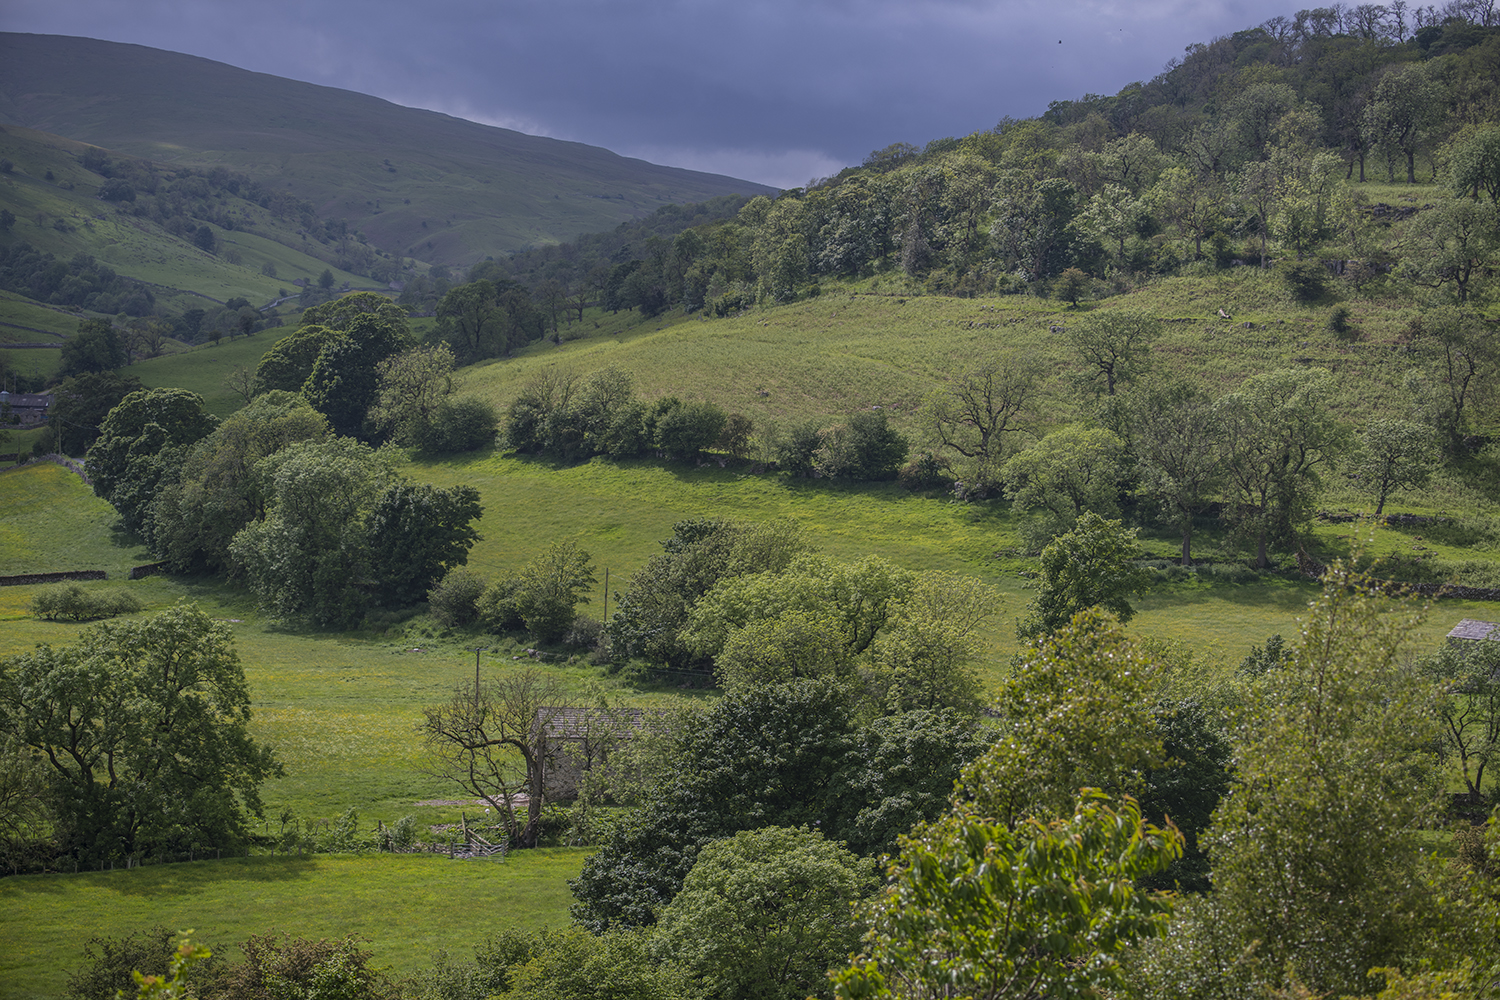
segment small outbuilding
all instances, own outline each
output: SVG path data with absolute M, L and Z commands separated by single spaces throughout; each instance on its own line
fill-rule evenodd
M 1473 641 L 1500 641 L 1500 623 L 1469 619 L 1462 619 L 1447 635 L 1448 640 Z

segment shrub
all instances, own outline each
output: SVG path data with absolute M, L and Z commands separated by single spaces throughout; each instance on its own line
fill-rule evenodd
M 449 454 L 476 450 L 494 442 L 500 420 L 493 406 L 481 399 L 466 397 L 455 400 L 444 400 L 437 408 L 430 422 L 419 431 L 418 446 L 423 452 L 431 454 Z
M 67 1000 L 115 1000 L 118 992 L 133 998 L 136 994 L 136 986 L 131 973 L 137 971 L 147 975 L 165 975 L 176 947 L 176 933 L 159 925 L 149 929 L 135 931 L 117 938 L 93 937 L 84 948 L 85 964 L 69 977 L 64 993 Z M 195 983 L 213 977 L 219 961 L 216 957 L 193 968 L 188 981 Z
M 517 578 L 511 577 L 490 585 L 476 602 L 476 609 L 479 621 L 491 632 L 510 631 L 524 627 L 516 597 L 521 585 Z
M 811 471 L 815 454 L 820 444 L 821 428 L 814 422 L 809 421 L 793 425 L 775 441 L 774 448 L 775 460 L 782 469 L 800 475 L 805 475 Z
M 735 459 L 744 459 L 749 453 L 750 441 L 754 427 L 752 419 L 742 414 L 735 413 L 729 415 L 716 444 Z
M 1339 304 L 1332 309 L 1326 321 L 1326 328 L 1336 339 L 1346 342 L 1357 340 L 1360 334 L 1349 322 L 1351 311 L 1346 305 Z
M 88 591 L 76 583 L 64 583 L 44 587 L 34 596 L 31 606 L 34 615 L 51 620 L 64 619 L 80 621 L 114 617 L 141 611 L 144 604 L 134 595 L 124 590 Z
M 362 940 L 352 935 L 336 941 L 324 940 L 316 941 L 273 933 L 266 935 L 253 935 L 242 945 L 245 961 L 230 966 L 217 978 L 208 994 L 219 1000 L 264 1000 L 268 998 L 337 998 L 341 1000 L 375 1000 L 396 995 L 384 978 L 369 967 L 370 953 L 361 948 Z
M 599 620 L 589 616 L 580 614 L 575 617 L 562 640 L 565 645 L 593 650 L 599 646 L 604 637 L 604 626 Z
M 924 450 L 909 460 L 898 472 L 899 481 L 906 489 L 914 491 L 949 487 L 953 480 L 952 470 L 946 461 L 930 452 Z
M 908 444 L 898 431 L 890 427 L 883 411 L 864 411 L 852 414 L 846 424 L 836 426 L 823 434 L 813 458 L 814 467 L 822 474 L 831 477 L 845 477 L 857 480 L 886 480 L 894 478 L 908 454 Z
M 486 581 L 482 576 L 462 568 L 455 568 L 446 574 L 443 578 L 427 595 L 432 617 L 446 627 L 460 627 L 472 624 L 479 619 L 479 602 L 486 590 Z

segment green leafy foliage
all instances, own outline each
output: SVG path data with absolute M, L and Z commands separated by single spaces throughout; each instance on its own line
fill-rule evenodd
M 690 1000 L 700 995 L 685 969 L 670 962 L 659 962 L 652 956 L 648 936 L 638 931 L 617 931 L 597 936 L 575 926 L 538 935 L 526 961 L 511 965 L 507 972 L 509 989 L 498 995 L 508 1000 Z
M 60 453 L 81 457 L 96 439 L 108 413 L 130 394 L 143 389 L 140 380 L 134 376 L 123 376 L 116 372 L 108 371 L 65 378 L 53 391 L 54 400 L 47 414 L 54 448 Z
M 1424 873 L 1422 830 L 1436 803 L 1431 767 L 1437 716 L 1434 687 L 1406 668 L 1400 650 L 1420 615 L 1409 607 L 1390 608 L 1370 579 L 1335 563 L 1323 578 L 1324 590 L 1303 621 L 1300 640 L 1283 660 L 1245 684 L 1245 710 L 1237 728 L 1232 791 L 1222 799 L 1204 839 L 1212 862 L 1214 893 L 1149 954 L 1148 978 L 1155 988 L 1194 993 L 1213 981 L 1225 996 L 1249 996 L 1299 983 L 1314 991 L 1365 992 L 1367 971 L 1381 961 L 1412 962 L 1434 950 L 1463 952 L 1474 928 L 1461 897 L 1447 911 Z M 1243 957 L 1227 969 L 1216 956 L 1225 950 Z
M 748 574 L 785 569 L 806 547 L 790 523 L 753 524 L 711 519 L 692 519 L 673 524 L 674 536 L 662 542 L 664 552 L 652 557 L 630 580 L 609 623 L 610 642 L 617 653 L 627 656 L 640 656 L 675 669 L 708 666 L 681 634 L 696 603 L 720 581 Z
M 871 894 L 876 884 L 875 865 L 811 830 L 772 826 L 743 831 L 703 847 L 677 895 L 662 912 L 653 939 L 653 950 L 702 980 L 711 996 L 749 1000 L 800 1000 L 821 990 L 828 967 L 846 958 L 858 942 L 859 932 L 850 915 L 854 904 Z
M 211 433 L 217 422 L 202 410 L 202 396 L 181 389 L 161 388 L 132 392 L 106 416 L 99 435 L 88 451 L 87 464 L 95 493 L 115 507 L 128 529 L 139 531 L 148 524 L 150 508 L 163 481 L 170 478 L 187 447 Z
M 1013 825 L 1025 818 L 1047 819 L 1065 814 L 1079 789 L 1092 786 L 1112 795 L 1140 795 L 1146 787 L 1146 773 L 1163 763 L 1163 750 L 1149 696 L 1156 670 L 1151 658 L 1098 609 L 1079 612 L 1066 627 L 1053 631 L 1022 653 L 992 706 L 1000 732 L 992 747 L 965 772 L 964 782 L 983 814 Z
M 861 954 L 833 978 L 840 998 L 941 995 L 1087 997 L 1124 985 L 1120 954 L 1136 942 L 1164 934 L 1171 915 L 1170 899 L 1138 888 L 1135 881 L 1163 867 L 1180 853 L 1180 836 L 1142 822 L 1138 806 L 1129 798 L 1116 802 L 1090 788 L 1079 793 L 1069 819 L 1030 819 L 1011 826 L 962 801 L 944 818 L 916 828 L 890 869 L 890 885 L 868 911 L 871 926 Z
M 595 582 L 590 555 L 571 542 L 554 542 L 543 554 L 529 563 L 515 576 L 499 582 L 487 589 L 477 605 L 478 614 L 487 626 L 498 631 L 522 625 L 541 641 L 552 642 L 561 638 L 575 619 L 577 605 L 589 602 L 585 593 Z
M 60 583 L 40 588 L 32 599 L 31 610 L 35 616 L 52 620 L 62 619 L 81 621 L 115 617 L 140 611 L 144 605 L 136 595 L 124 590 L 89 590 L 76 583 Z
M 228 629 L 193 606 L 182 605 L 144 620 L 96 625 L 82 632 L 75 646 L 49 647 L 0 662 L 0 721 L 21 747 L 46 759 L 52 781 L 51 810 L 60 848 L 79 859 L 114 858 L 205 843 L 229 848 L 244 841 L 248 817 L 260 811 L 259 785 L 281 771 L 271 752 L 249 737 L 249 692 Z
M 1087 511 L 1103 517 L 1118 512 L 1118 487 L 1124 475 L 1124 445 L 1117 435 L 1107 429 L 1073 424 L 1051 433 L 1035 444 L 1009 458 L 1000 474 L 1006 483 L 1006 495 L 1020 511 L 1037 511 L 1043 517 L 1031 531 L 1034 540 L 1041 544 L 1072 527 Z
M 1144 589 L 1148 577 L 1135 563 L 1142 556 L 1135 529 L 1125 529 L 1120 521 L 1107 521 L 1092 512 L 1086 512 L 1077 520 L 1072 530 L 1055 538 L 1042 552 L 1038 593 L 1016 631 L 1021 639 L 1037 639 L 1070 623 L 1078 613 L 1097 607 L 1112 613 L 1122 622 L 1128 622 L 1135 612 L 1128 598 Z
M 1215 406 L 1225 440 L 1225 474 L 1230 517 L 1242 532 L 1255 540 L 1257 567 L 1269 566 L 1268 547 L 1274 541 L 1290 545 L 1310 513 L 1310 504 L 1323 469 L 1333 466 L 1344 450 L 1346 435 L 1327 406 L 1334 380 L 1327 371 L 1284 369 L 1250 377 L 1235 391 L 1219 399 Z
M 427 594 L 430 613 L 440 624 L 450 627 L 462 627 L 474 623 L 479 617 L 478 603 L 488 585 L 482 576 L 463 568 L 456 568 L 446 573 L 443 577 Z
M 406 482 L 395 472 L 395 456 L 342 437 L 323 441 L 297 441 L 265 457 L 254 465 L 257 493 L 264 498 L 266 516 L 240 529 L 229 545 L 230 564 L 243 574 L 266 608 L 279 618 L 325 625 L 356 624 L 372 604 L 402 606 L 420 600 L 445 571 L 464 563 L 478 536 L 471 523 L 482 513 L 477 490 L 467 486 L 444 488 Z
M 129 363 L 129 357 L 123 339 L 107 319 L 86 319 L 81 322 L 77 333 L 63 344 L 59 373 L 65 377 L 110 371 L 123 367 Z
M 84 947 L 84 964 L 69 977 L 65 994 L 68 1000 L 117 1000 L 117 996 L 134 996 L 146 980 L 155 980 L 155 985 L 191 988 L 214 974 L 220 962 L 209 948 L 201 945 L 193 946 L 187 954 L 194 957 L 191 963 L 182 961 L 185 957 L 174 933 L 165 927 L 158 925 L 149 929 L 129 933 L 118 938 L 92 937 Z M 152 996 L 163 997 L 158 991 Z

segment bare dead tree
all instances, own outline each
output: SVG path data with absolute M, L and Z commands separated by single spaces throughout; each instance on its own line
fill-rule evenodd
M 967 457 L 997 465 L 1002 456 L 1004 435 L 1019 430 L 1015 419 L 1034 401 L 1039 381 L 1037 368 L 1027 361 L 990 360 L 951 379 L 947 393 L 928 401 L 928 418 L 941 444 Z
M 260 389 L 255 371 L 245 366 L 238 366 L 223 378 L 224 386 L 243 398 L 246 404 L 252 401 Z
M 423 734 L 429 773 L 454 782 L 495 809 L 513 847 L 534 847 L 546 793 L 544 777 L 549 762 L 556 749 L 549 738 L 554 718 L 573 706 L 555 680 L 532 668 L 509 671 L 490 681 L 459 683 L 449 703 L 424 710 Z M 516 814 L 523 797 L 526 812 L 524 823 Z

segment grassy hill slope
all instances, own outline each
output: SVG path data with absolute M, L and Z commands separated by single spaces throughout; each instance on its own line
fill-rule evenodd
M 725 193 L 767 193 L 763 185 L 626 158 L 600 148 L 490 127 L 349 92 L 241 70 L 218 62 L 146 47 L 64 36 L 0 33 L 0 119 L 160 161 L 237 169 L 316 203 L 325 214 L 346 219 L 384 249 L 431 261 L 468 265 L 488 255 L 554 242 L 644 215 L 665 203 L 701 201 Z
M 17 217 L 9 233 L 0 233 L 0 248 L 26 243 L 65 262 L 80 254 L 91 256 L 120 274 L 148 285 L 166 312 L 219 305 L 231 298 L 243 296 L 258 306 L 273 301 L 299 277 L 313 283 L 326 268 L 340 285 L 369 286 L 371 279 L 337 268 L 318 254 L 330 255 L 326 248 L 299 235 L 295 223 L 246 200 L 225 198 L 238 220 L 235 230 L 213 227 L 218 251 L 211 254 L 132 211 L 130 203 L 114 204 L 97 198 L 104 178 L 84 168 L 79 160 L 87 145 L 49 133 L 9 125 L 0 127 L 0 157 L 11 162 L 11 170 L 0 175 L 0 206 Z M 0 343 L 45 341 L 37 329 L 67 336 L 77 329 L 77 315 L 45 309 L 15 293 L 0 293 Z

